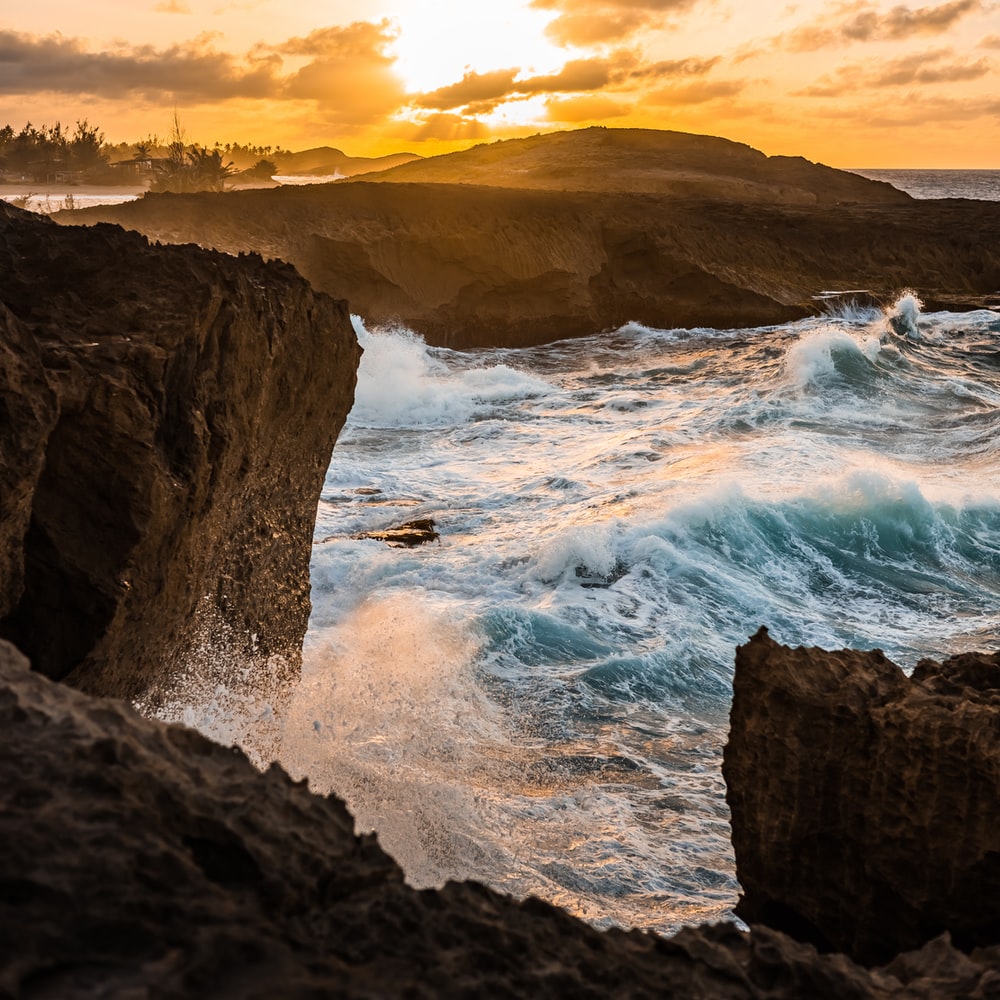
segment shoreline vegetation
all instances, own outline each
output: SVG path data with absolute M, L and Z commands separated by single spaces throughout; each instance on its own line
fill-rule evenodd
M 352 157 L 328 145 L 297 152 L 276 146 L 215 141 L 212 146 L 189 140 L 176 111 L 166 139 L 152 133 L 139 140 L 108 144 L 100 127 L 79 119 L 72 131 L 59 123 L 37 127 L 28 121 L 19 130 L 9 123 L 0 126 L 0 196 L 7 200 L 28 194 L 92 188 L 106 192 L 118 190 L 187 193 L 276 186 L 275 175 L 302 178 L 315 177 L 317 182 L 399 165 L 420 158 L 407 152 L 378 157 Z

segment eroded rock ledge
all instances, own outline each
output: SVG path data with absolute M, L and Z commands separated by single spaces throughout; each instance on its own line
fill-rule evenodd
M 254 683 L 297 670 L 309 609 L 309 558 L 318 498 L 334 442 L 352 404 L 359 351 L 345 304 L 316 293 L 290 267 L 249 256 L 238 259 L 192 247 L 153 247 L 141 236 L 110 226 L 64 228 L 0 203 L 0 633 L 30 655 L 37 670 L 90 690 L 129 699 L 146 692 L 202 644 L 216 659 L 261 667 Z
M 413 891 L 373 837 L 355 837 L 351 818 L 337 799 L 315 796 L 276 766 L 261 775 L 240 752 L 210 742 L 193 731 L 142 719 L 119 703 L 88 696 L 33 673 L 8 644 L 0 642 L 0 924 L 5 956 L 0 972 L 0 993 L 6 996 L 77 998 L 122 996 L 191 997 L 568 997 L 803 998 L 935 998 L 984 996 L 1000 975 L 1000 948 L 962 956 L 943 938 L 879 971 L 862 968 L 841 955 L 818 956 L 814 948 L 762 927 L 744 935 L 731 924 L 685 930 L 670 941 L 637 932 L 600 932 L 537 899 L 519 903 L 474 883 L 448 885 L 440 891 Z
M 923 660 L 909 678 L 881 653 L 781 647 L 762 630 L 737 652 L 730 734 L 724 765 L 739 880 L 745 890 L 736 912 L 750 923 L 765 923 L 829 950 L 842 951 L 865 963 L 883 962 L 899 951 L 917 948 L 946 929 L 963 948 L 1000 943 L 1000 655 L 966 654 L 939 663 Z

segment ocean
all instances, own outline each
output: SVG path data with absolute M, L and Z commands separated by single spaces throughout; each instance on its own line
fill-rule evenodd
M 920 659 L 1000 646 L 1000 312 L 923 312 L 916 295 L 904 292 L 885 311 L 841 300 L 824 315 L 790 324 L 743 330 L 655 329 L 633 323 L 598 336 L 526 349 L 460 351 L 432 348 L 406 329 L 372 330 L 353 318 L 364 352 L 354 409 L 336 446 L 319 507 L 312 564 L 313 604 L 301 682 L 292 697 L 276 756 L 293 775 L 345 799 L 361 832 L 374 830 L 416 887 L 472 878 L 520 897 L 536 895 L 594 923 L 672 932 L 686 924 L 730 918 L 738 893 L 720 764 L 727 733 L 734 650 L 763 624 L 783 644 L 880 649 L 909 671 Z M 417 518 L 433 518 L 440 538 L 417 548 L 396 548 L 358 536 Z M 233 729 L 216 699 L 186 706 L 185 720 L 222 739 Z

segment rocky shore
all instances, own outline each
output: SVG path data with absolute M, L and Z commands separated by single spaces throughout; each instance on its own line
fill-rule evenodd
M 58 214 L 62 222 L 112 221 L 166 243 L 193 242 L 232 253 L 251 251 L 290 262 L 317 288 L 348 301 L 369 324 L 403 323 L 437 345 L 453 347 L 524 345 L 601 332 L 632 320 L 657 327 L 743 327 L 778 323 L 818 313 L 827 305 L 824 292 L 860 293 L 861 299 L 892 303 L 902 290 L 912 289 L 931 307 L 968 308 L 1000 303 L 1000 202 L 917 201 L 888 185 L 798 159 L 771 157 L 727 140 L 625 129 L 584 131 L 497 144 L 405 165 L 348 182 L 291 189 L 188 196 L 149 196 L 138 202 Z
M 538 900 L 515 901 L 472 882 L 417 892 L 372 837 L 358 837 L 341 801 L 314 795 L 275 766 L 259 772 L 242 751 L 211 743 L 193 731 L 142 718 L 124 704 L 164 690 L 206 633 L 234 651 L 234 663 L 257 664 L 278 691 L 294 674 L 308 611 L 308 559 L 318 494 L 334 442 L 351 403 L 358 352 L 344 305 L 314 291 L 288 266 L 187 247 L 157 247 L 112 227 L 63 228 L 0 205 L 0 843 L 0 995 L 15 997 L 485 997 L 986 998 L 1000 991 L 997 723 L 1000 659 L 991 653 L 921 664 L 910 679 L 878 653 L 787 649 L 761 632 L 737 653 L 731 736 L 725 766 L 746 932 L 733 924 L 687 929 L 670 940 L 636 932 L 600 932 Z

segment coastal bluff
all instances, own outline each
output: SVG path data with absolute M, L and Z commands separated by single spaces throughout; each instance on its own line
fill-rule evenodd
M 830 292 L 891 304 L 907 288 L 933 308 L 969 308 L 995 302 L 1000 288 L 1000 202 L 917 201 L 886 184 L 796 158 L 771 157 L 726 139 L 633 129 L 590 129 L 482 146 L 331 184 L 215 194 L 147 196 L 137 202 L 57 214 L 59 222 L 111 221 L 167 243 L 191 242 L 233 253 L 248 251 L 290 262 L 318 289 L 351 302 L 351 309 L 371 325 L 403 324 L 433 344 L 455 348 L 526 345 L 598 333 L 635 321 L 654 327 L 748 327 L 785 322 L 821 312 Z
M 309 559 L 318 499 L 334 442 L 352 404 L 359 350 L 345 305 L 315 291 L 287 265 L 184 247 L 157 247 L 116 227 L 64 227 L 0 203 L 0 636 L 16 644 L 42 673 L 94 692 L 129 699 L 152 697 L 194 658 L 209 658 L 235 675 L 251 667 L 254 686 L 266 694 L 297 675 L 309 610 Z

